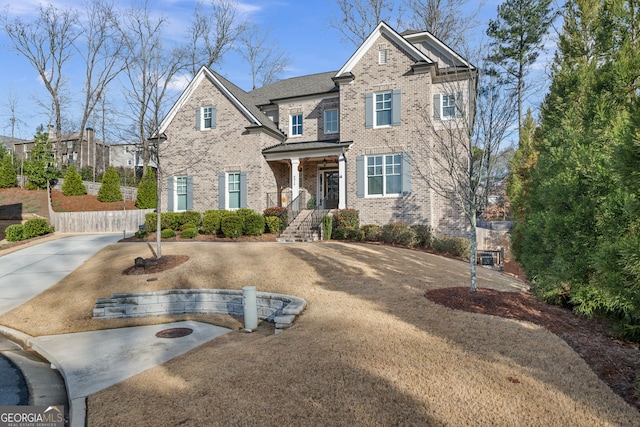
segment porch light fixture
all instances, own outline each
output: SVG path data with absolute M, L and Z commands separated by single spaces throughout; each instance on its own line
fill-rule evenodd
M 324 168 L 325 166 L 326 168 L 327 162 L 326 158 L 324 158 L 322 163 Z

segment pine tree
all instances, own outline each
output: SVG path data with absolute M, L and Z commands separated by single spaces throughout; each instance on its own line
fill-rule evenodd
M 83 195 L 87 193 L 86 187 L 83 183 L 82 178 L 74 166 L 67 167 L 62 188 L 63 194 L 66 196 L 74 196 Z
M 97 199 L 102 202 L 110 202 L 119 201 L 123 200 L 122 194 L 120 188 L 120 180 L 117 171 L 114 167 L 108 167 L 105 172 L 103 178 L 101 186 L 98 192 Z
M 48 133 L 44 133 L 44 127 L 40 125 L 34 138 L 34 145 L 29 158 L 25 163 L 24 170 L 28 180 L 27 188 L 36 189 L 46 189 L 48 182 L 57 177 L 58 172 L 54 164 L 54 155 L 52 147 L 48 137 Z
M 138 188 L 136 203 L 136 207 L 140 209 L 149 209 L 156 208 L 157 202 L 157 184 L 155 174 L 152 168 L 147 167 Z
M 543 39 L 555 17 L 555 13 L 551 7 L 551 0 L 507 0 L 498 7 L 498 16 L 496 20 L 490 20 L 486 34 L 492 39 L 492 45 L 494 52 L 488 59 L 498 65 L 502 66 L 515 81 L 518 104 L 518 125 L 521 129 L 523 122 L 523 103 L 525 88 L 525 80 L 529 67 L 535 62 L 543 45 Z
M 5 154 L 2 158 L 0 165 L 0 188 L 10 188 L 18 186 L 17 172 L 12 162 L 12 158 L 10 154 Z

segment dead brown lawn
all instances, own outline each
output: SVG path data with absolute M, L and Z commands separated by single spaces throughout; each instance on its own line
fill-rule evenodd
M 163 245 L 163 254 L 189 255 L 189 261 L 175 268 L 152 276 L 125 276 L 118 273 L 131 266 L 136 256 L 151 257 L 151 249 L 145 244 L 121 244 L 108 247 L 54 287 L 0 319 L 0 323 L 36 336 L 190 318 L 230 327 L 235 331 L 88 398 L 88 426 L 208 425 L 367 425 L 640 425 L 640 414 L 611 391 L 564 341 L 542 327 L 528 323 L 450 309 L 427 300 L 423 294 L 430 289 L 467 285 L 467 264 L 421 252 L 390 247 L 353 244 L 195 243 Z M 308 307 L 292 328 L 279 335 L 272 335 L 272 326 L 263 324 L 256 334 L 240 333 L 238 318 L 204 315 L 105 321 L 90 319 L 95 299 L 116 292 L 179 288 L 238 288 L 256 284 L 258 290 L 296 295 L 307 300 Z M 479 270 L 479 285 L 499 290 L 517 290 L 518 281 L 493 271 Z

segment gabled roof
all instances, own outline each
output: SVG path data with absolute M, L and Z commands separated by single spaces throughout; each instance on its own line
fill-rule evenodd
M 220 91 L 247 119 L 249 123 L 247 127 L 263 127 L 282 136 L 284 136 L 274 123 L 256 106 L 254 100 L 246 92 L 217 73 L 211 70 L 206 67 L 202 67 L 183 92 L 160 124 L 156 135 L 163 135 L 177 113 L 186 103 L 195 91 L 206 78 L 215 85 Z
M 452 58 L 459 62 L 464 66 L 470 69 L 475 69 L 475 67 L 460 55 L 447 45 L 431 33 L 428 31 L 423 31 L 407 30 L 401 34 L 406 40 L 412 43 L 422 40 L 428 41 L 429 45 L 436 49 L 444 56 Z
M 278 81 L 254 90 L 248 93 L 253 98 L 256 105 L 267 105 L 276 100 L 336 92 L 337 94 L 338 89 L 332 79 L 336 72 L 332 71 L 322 73 L 290 78 Z
M 350 73 L 356 64 L 361 60 L 364 55 L 373 45 L 378 39 L 379 35 L 384 35 L 400 47 L 403 51 L 417 62 L 434 63 L 434 62 L 397 32 L 384 22 L 380 22 L 379 24 L 339 71 L 335 74 L 334 78 L 339 78 L 346 74 Z

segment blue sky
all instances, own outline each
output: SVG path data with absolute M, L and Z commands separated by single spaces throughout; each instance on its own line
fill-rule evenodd
M 334 0 L 242 0 L 237 3 L 243 17 L 254 22 L 263 28 L 271 28 L 271 37 L 291 59 L 290 66 L 282 77 L 290 77 L 340 69 L 356 49 L 353 45 L 343 40 L 339 31 L 330 27 L 329 20 L 339 12 Z M 48 95 L 36 72 L 27 61 L 11 48 L 10 41 L 2 31 L 0 35 L 0 122 L 0 134 L 11 136 L 10 109 L 7 101 L 11 96 L 17 100 L 17 114 L 19 121 L 15 130 L 15 137 L 28 139 L 32 137 L 38 124 L 48 124 L 48 114 L 36 103 L 36 99 L 48 101 Z M 156 11 L 168 18 L 170 25 L 166 34 L 168 39 L 179 39 L 189 20 L 195 1 L 189 0 L 156 0 L 151 3 Z M 250 89 L 251 77 L 247 66 L 236 53 L 226 55 L 221 64 L 216 64 L 213 68 L 244 89 Z M 9 14 L 28 20 L 38 11 L 39 0 L 21 0 L 8 6 Z M 484 33 L 488 19 L 495 18 L 498 0 L 485 1 L 479 16 L 478 38 Z M 52 4 L 59 7 L 74 6 L 80 8 L 84 0 L 52 0 Z M 72 92 L 82 83 L 81 76 L 70 74 L 69 85 Z M 545 55 L 537 68 L 543 69 L 549 55 Z M 117 5 L 126 7 L 130 1 L 114 0 Z M 120 91 L 113 90 L 113 96 L 117 96 Z M 69 111 L 74 111 L 74 106 L 70 106 Z

